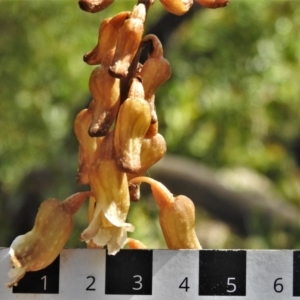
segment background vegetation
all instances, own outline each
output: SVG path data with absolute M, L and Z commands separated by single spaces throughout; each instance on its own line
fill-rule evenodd
M 195 159 L 217 171 L 221 182 L 231 189 L 250 192 L 256 189 L 260 192 L 278 196 L 288 203 L 299 207 L 300 195 L 299 173 L 300 155 L 300 111 L 299 107 L 300 41 L 300 6 L 298 1 L 246 1 L 232 0 L 228 7 L 216 10 L 200 9 L 173 32 L 165 46 L 165 54 L 172 66 L 172 77 L 157 93 L 156 102 L 160 123 L 160 132 L 167 138 L 168 152 Z M 63 199 L 72 193 L 85 188 L 77 186 L 75 180 L 78 146 L 72 129 L 74 117 L 89 102 L 88 79 L 93 68 L 82 62 L 82 55 L 93 48 L 97 40 L 98 28 L 101 20 L 122 10 L 130 10 L 136 1 L 117 1 L 105 11 L 94 15 L 85 13 L 78 8 L 77 1 L 33 0 L 0 1 L 0 239 L 0 246 L 8 246 L 16 234 L 23 233 L 30 229 L 39 203 L 48 197 Z M 198 234 L 206 247 L 220 247 L 275 248 L 298 247 L 298 235 L 292 236 L 279 230 L 270 234 L 262 233 L 242 239 L 228 227 L 199 208 Z M 138 229 L 136 235 L 151 247 L 164 247 L 157 221 L 157 211 L 153 203 L 144 201 L 134 207 L 130 215 Z M 78 242 L 78 234 L 86 224 L 84 209 L 77 217 L 77 227 L 69 245 L 83 247 L 82 243 Z M 164 12 L 158 0 L 149 13 L 147 27 L 154 25 Z

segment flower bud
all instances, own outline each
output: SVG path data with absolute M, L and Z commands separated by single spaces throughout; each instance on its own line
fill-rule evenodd
M 154 95 L 158 87 L 168 80 L 171 74 L 171 68 L 169 63 L 163 56 L 163 50 L 162 45 L 158 38 L 154 34 L 149 34 L 144 37 L 142 41 L 148 43 L 146 42 L 151 42 L 151 51 L 148 58 L 142 67 L 139 75 L 141 76 L 143 84 L 145 95 L 145 99 L 148 100 Z
M 85 11 L 88 12 L 92 13 L 96 13 L 106 8 L 115 1 L 113 0 L 79 0 L 78 3 L 80 8 Z
M 67 241 L 73 229 L 73 221 L 72 216 L 81 206 L 86 197 L 92 193 L 90 192 L 82 192 L 71 196 L 62 202 L 53 198 L 45 200 L 40 206 L 39 210 L 36 217 L 33 229 L 29 232 L 23 235 L 18 236 L 11 244 L 9 253 L 11 257 L 12 269 L 10 270 L 8 276 L 13 280 L 6 286 L 11 287 L 17 284 L 20 279 L 24 276 L 27 271 L 37 271 L 46 267 L 52 263 L 59 254 Z
M 118 33 L 125 21 L 130 15 L 130 11 L 127 11 L 116 14 L 114 17 L 105 19 L 101 24 L 99 30 L 98 38 L 98 42 L 94 49 L 88 53 L 84 55 L 83 59 L 86 63 L 90 65 L 94 65 L 101 64 L 104 57 L 107 52 L 112 49 L 115 48 L 117 39 Z
M 144 95 L 142 83 L 137 79 L 135 77 L 131 85 L 128 97 L 121 106 L 118 115 L 114 131 L 115 131 L 114 142 L 118 166 L 122 171 L 136 173 L 141 167 L 140 157 L 143 140 L 149 128 L 151 119 L 151 114 L 149 105 L 145 99 L 144 101 Z
M 179 16 L 184 14 L 189 10 L 193 3 L 193 0 L 160 0 L 160 1 L 166 10 L 171 13 Z
M 130 181 L 131 183 L 146 182 L 151 185 L 152 193 L 160 210 L 159 215 L 159 220 L 165 240 L 169 249 L 201 249 L 201 246 L 198 240 L 194 229 L 195 223 L 195 208 L 193 202 L 187 197 L 182 195 L 174 197 L 166 187 L 159 182 L 147 177 L 136 177 Z
M 76 181 L 80 184 L 89 184 L 89 172 L 91 165 L 96 159 L 96 153 L 97 145 L 100 141 L 92 137 L 88 134 L 88 130 L 92 121 L 92 117 L 93 113 L 91 108 L 87 109 L 84 109 L 78 113 L 75 119 L 74 124 L 74 128 L 75 134 L 79 142 L 79 148 L 78 161 L 79 159 Z
M 147 246 L 143 244 L 143 243 L 138 240 L 131 238 L 127 238 L 126 243 L 127 245 L 128 243 L 129 249 L 147 249 Z
M 105 56 L 102 65 L 94 69 L 90 77 L 89 85 L 90 91 L 93 97 L 93 115 L 91 124 L 88 133 L 93 137 L 106 135 L 112 124 L 114 122 L 119 109 L 120 103 L 120 80 L 111 76 L 108 72 L 108 65 L 112 58 L 114 51 L 110 50 Z
M 165 155 L 167 148 L 167 146 L 164 137 L 160 134 L 156 135 L 150 139 L 145 138 L 142 143 L 141 152 L 140 157 L 141 167 L 135 174 L 129 173 L 127 175 L 129 182 L 132 178 L 143 175 L 147 170 L 157 162 Z
M 117 38 L 115 55 L 109 70 L 112 76 L 120 78 L 127 77 L 129 67 L 135 56 L 139 48 L 142 37 L 144 30 L 144 23 L 146 15 L 146 9 L 144 4 L 141 3 L 135 6 L 129 18 L 125 21 L 118 34 Z
M 194 0 L 204 7 L 208 8 L 212 8 L 213 9 L 227 6 L 227 5 L 229 2 L 229 0 Z

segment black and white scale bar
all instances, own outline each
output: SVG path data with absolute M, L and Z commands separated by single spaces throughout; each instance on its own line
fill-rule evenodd
M 80 299 L 142 300 L 182 300 L 186 299 L 195 300 L 219 300 L 223 299 L 244 300 L 300 300 L 300 250 L 179 250 L 122 250 L 115 256 L 108 256 L 106 250 L 92 249 L 73 249 L 63 250 L 60 256 L 46 269 L 36 272 L 28 272 L 16 287 L 9 289 L 5 285 L 9 280 L 7 273 L 10 268 L 8 248 L 0 248 L 0 300 L 21 299 L 40 299 Z

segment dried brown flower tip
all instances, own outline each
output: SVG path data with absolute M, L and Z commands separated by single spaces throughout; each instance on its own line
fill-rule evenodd
M 79 7 L 83 10 L 87 12 L 94 13 L 96 13 L 106 8 L 114 2 L 114 0 L 79 0 L 78 3 Z
M 125 11 L 115 15 L 114 17 L 105 19 L 101 24 L 99 28 L 98 38 L 98 42 L 94 49 L 90 52 L 84 55 L 83 59 L 86 63 L 90 65 L 94 65 L 101 64 L 103 58 L 107 52 L 115 47 L 119 30 L 122 26 L 131 13 L 130 11 Z
M 134 78 L 127 98 L 121 106 L 118 115 L 114 131 L 115 133 L 114 140 L 117 162 L 120 169 L 125 172 L 136 173 L 141 167 L 141 162 L 140 157 L 143 140 L 150 126 L 151 116 L 149 104 L 144 98 L 144 93 L 142 84 L 138 79 Z
M 93 71 L 90 77 L 89 85 L 90 91 L 93 97 L 93 104 L 92 109 L 93 111 L 92 120 L 88 131 L 91 137 L 103 136 L 106 135 L 112 124 L 114 122 L 118 112 L 120 104 L 120 80 L 111 76 L 108 72 L 108 62 L 110 62 L 114 52 L 112 49 L 106 55 L 103 60 L 103 64 L 95 69 Z
M 139 48 L 142 37 L 144 30 L 144 23 L 146 16 L 146 8 L 144 4 L 137 4 L 134 8 L 129 18 L 125 21 L 118 34 L 116 46 L 116 50 L 115 55 L 109 70 L 112 76 L 120 78 L 127 77 L 129 67 L 135 56 Z
M 204 7 L 215 9 L 215 8 L 219 8 L 227 6 L 229 2 L 229 0 L 194 0 Z
M 160 0 L 160 1 L 166 10 L 171 13 L 179 16 L 185 14 L 190 8 L 193 4 L 193 0 Z
M 148 102 L 150 107 L 151 115 L 151 123 L 145 136 L 146 139 L 150 139 L 155 136 L 158 132 L 158 124 L 156 112 L 154 104 L 154 100 L 153 102 Z
M 130 201 L 133 202 L 137 202 L 140 198 L 140 185 L 138 184 L 128 183 L 129 192 L 130 196 Z

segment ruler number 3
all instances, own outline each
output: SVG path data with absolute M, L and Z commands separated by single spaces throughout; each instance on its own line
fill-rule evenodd
M 134 283 L 139 286 L 136 287 L 131 288 L 134 290 L 141 290 L 143 286 L 142 285 L 142 276 L 138 275 L 134 275 L 133 277 L 134 279 L 137 278 L 135 282 Z

